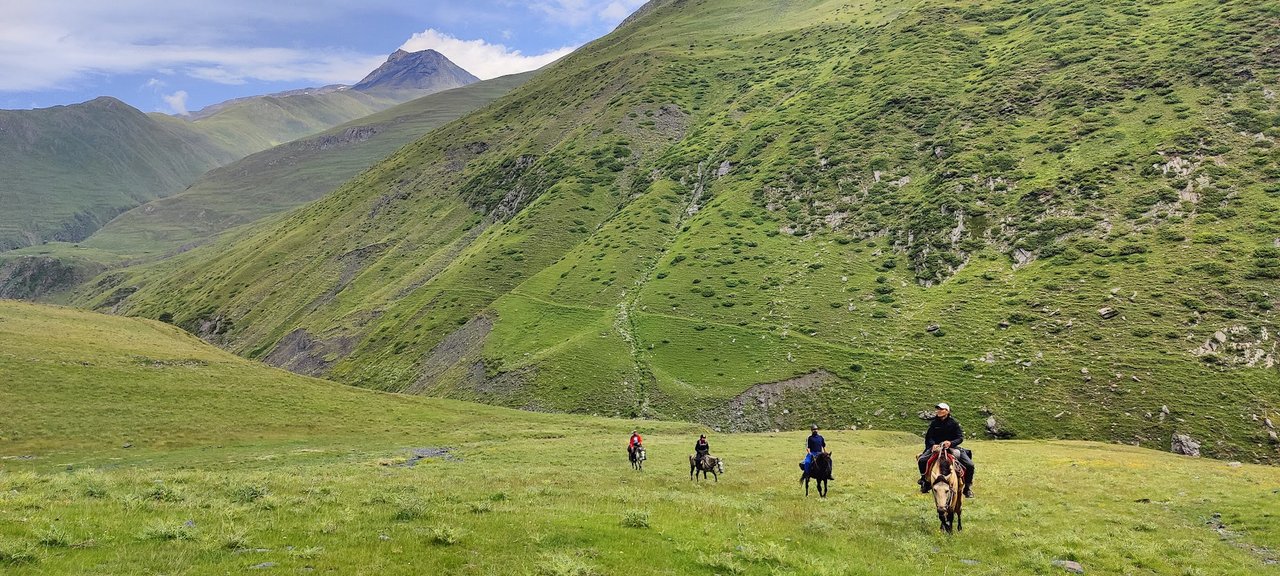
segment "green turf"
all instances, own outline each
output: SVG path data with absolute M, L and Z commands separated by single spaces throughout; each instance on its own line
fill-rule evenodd
M 659 2 L 641 17 L 550 67 L 505 97 L 412 143 L 315 203 L 164 263 L 116 272 L 83 289 L 76 303 L 171 321 L 235 352 L 376 390 L 414 390 L 517 407 L 699 420 L 728 430 L 795 427 L 822 413 L 844 425 L 910 431 L 919 411 L 942 397 L 975 430 L 993 413 L 1004 434 L 1018 437 L 1107 440 L 1167 449 L 1174 433 L 1191 434 L 1209 455 L 1257 462 L 1280 457 L 1261 420 L 1278 410 L 1275 278 L 1280 274 L 1280 110 L 1276 98 L 1276 11 L 1261 3 L 1178 0 L 1158 4 L 1073 1 L 915 3 L 808 0 L 797 2 Z
M 824 430 L 837 464 L 829 498 L 805 497 L 797 476 L 805 432 L 717 434 L 698 425 L 521 412 L 448 400 L 372 392 L 276 370 L 227 354 L 163 323 L 0 301 L 0 568 L 7 574 L 211 574 L 303 571 L 349 574 L 919 574 L 1060 574 L 1055 561 L 1078 561 L 1088 574 L 1275 574 L 1280 539 L 1279 481 L 1274 468 L 1185 458 L 1138 448 L 1085 442 L 970 441 L 980 467 L 976 499 L 966 502 L 963 533 L 940 535 L 930 499 L 915 492 L 911 477 L 919 436 L 877 431 Z M 718 482 L 690 483 L 686 457 L 701 430 L 727 465 Z M 633 427 L 645 434 L 649 457 L 644 472 L 631 471 L 622 448 Z M 448 454 L 407 465 L 415 449 L 446 449 Z

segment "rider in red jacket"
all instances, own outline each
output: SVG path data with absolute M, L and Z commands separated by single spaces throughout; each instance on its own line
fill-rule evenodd
M 633 430 L 630 437 L 628 445 L 628 450 L 629 454 L 634 453 L 637 447 L 641 447 L 643 442 L 642 437 L 637 433 L 639 431 Z

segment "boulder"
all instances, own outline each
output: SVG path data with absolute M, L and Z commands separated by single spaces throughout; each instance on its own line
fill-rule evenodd
M 1053 560 L 1052 564 L 1063 569 L 1068 572 L 1076 574 L 1084 574 L 1085 572 L 1083 566 L 1077 562 L 1066 560 Z
M 1112 307 L 1106 307 L 1099 309 L 1098 314 L 1104 319 L 1111 319 L 1119 315 L 1119 311 Z
M 940 329 L 939 325 L 935 323 L 931 323 L 926 327 L 926 331 L 930 333 L 932 333 L 936 332 Z
M 926 421 L 933 420 L 936 416 L 936 411 L 930 410 L 925 410 L 918 413 L 918 418 Z
M 985 423 L 987 432 L 993 436 L 999 435 L 1000 429 L 999 424 L 993 414 L 987 418 Z
M 1175 433 L 1172 437 L 1171 442 L 1171 452 L 1178 454 L 1194 457 L 1200 457 L 1200 448 L 1201 444 L 1188 435 Z

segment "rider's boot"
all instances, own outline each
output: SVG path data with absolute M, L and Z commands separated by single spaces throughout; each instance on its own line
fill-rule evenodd
M 963 496 L 966 498 L 972 498 L 974 497 L 972 492 L 971 479 L 967 479 L 963 492 Z
M 924 475 L 921 475 L 918 481 L 919 487 L 921 493 L 929 493 L 930 489 L 928 482 Z

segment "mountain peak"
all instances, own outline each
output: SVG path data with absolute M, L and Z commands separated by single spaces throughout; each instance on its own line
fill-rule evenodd
M 441 90 L 473 83 L 480 80 L 454 63 L 437 51 L 430 49 L 414 52 L 398 49 L 387 58 L 386 62 L 355 85 L 353 89 L 361 91 L 414 89 L 429 90 Z

